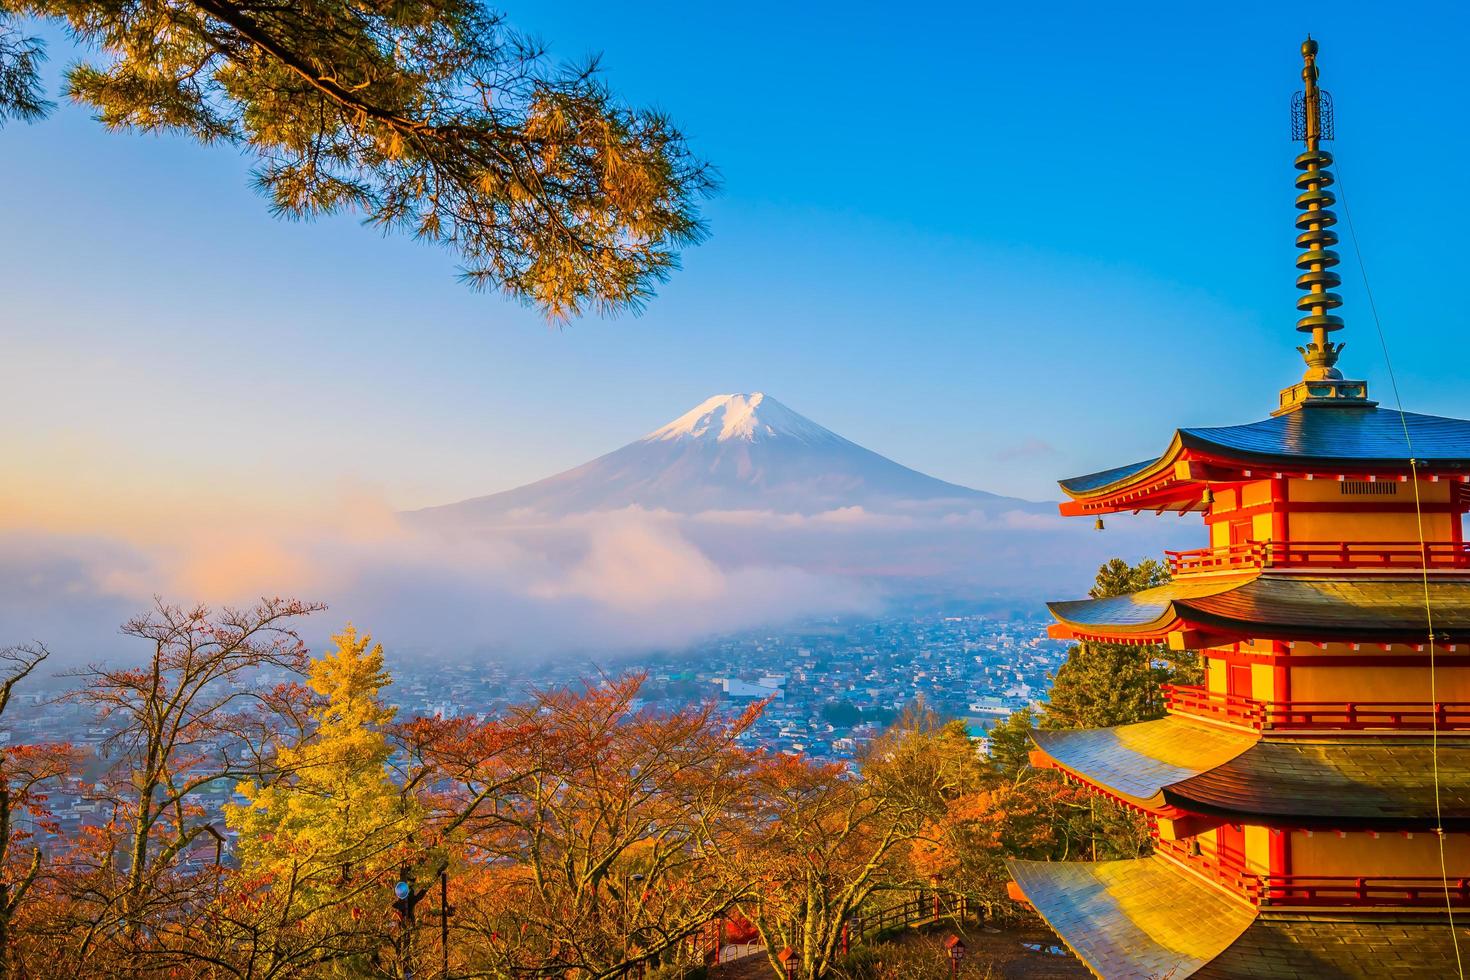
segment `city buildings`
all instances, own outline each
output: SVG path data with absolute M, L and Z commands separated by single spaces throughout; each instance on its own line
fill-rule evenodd
M 928 613 L 870 619 L 832 619 L 719 637 L 684 650 L 644 656 L 620 656 L 593 663 L 584 658 L 524 659 L 419 651 L 389 654 L 394 683 L 386 690 L 402 718 L 417 716 L 494 718 L 537 688 L 600 683 L 602 678 L 636 672 L 647 674 L 639 705 L 654 712 L 714 698 L 735 714 L 755 699 L 774 698 L 744 737 L 745 745 L 772 753 L 800 753 L 815 760 L 854 764 L 861 751 L 906 705 L 920 699 L 946 717 L 967 718 L 980 746 L 986 728 L 1048 687 L 1047 675 L 1063 662 L 1068 644 L 1048 637 L 1043 618 L 1016 620 L 978 612 L 962 615 Z M 70 680 L 39 678 L 7 711 L 4 737 L 17 744 L 69 742 L 97 753 L 112 730 L 86 706 L 57 699 Z M 107 805 L 93 785 L 75 779 L 50 795 L 62 837 L 107 818 Z M 194 801 L 212 813 L 233 796 L 232 785 L 215 782 Z M 265 688 L 288 679 L 285 673 L 263 670 L 256 681 Z

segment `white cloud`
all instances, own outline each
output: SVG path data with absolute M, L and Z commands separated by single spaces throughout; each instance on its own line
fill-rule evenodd
M 382 503 L 357 494 L 318 514 L 282 521 L 204 521 L 174 528 L 168 539 L 141 546 L 109 535 L 69 535 L 51 532 L 8 532 L 0 536 L 0 644 L 35 639 L 50 640 L 60 659 L 79 660 L 124 652 L 115 641 L 117 624 L 150 604 L 155 594 L 178 603 L 243 604 L 263 595 L 283 594 L 328 602 L 330 609 L 307 628 L 308 635 L 318 640 L 349 619 L 399 647 L 454 649 L 489 648 L 509 654 L 541 655 L 577 651 L 602 653 L 683 644 L 711 633 L 776 622 L 795 616 L 875 609 L 875 592 L 862 583 L 769 562 L 718 562 L 682 533 L 677 515 L 634 508 L 517 528 L 445 534 L 410 529 Z

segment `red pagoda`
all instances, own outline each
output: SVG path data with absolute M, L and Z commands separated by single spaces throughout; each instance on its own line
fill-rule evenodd
M 1316 42 L 1303 44 L 1305 90 L 1296 97 L 1298 258 L 1304 378 L 1283 391 L 1272 417 L 1245 425 L 1177 430 L 1159 457 L 1063 482 L 1063 515 L 1090 516 L 1140 511 L 1201 513 L 1209 547 L 1168 553 L 1171 583 L 1128 596 L 1050 603 L 1057 638 L 1199 650 L 1205 683 L 1167 690 L 1168 715 L 1157 720 L 1096 730 L 1037 731 L 1034 760 L 1147 817 L 1156 841 L 1148 858 L 1104 862 L 1012 862 L 1013 895 L 1030 903 L 1092 971 L 1103 978 L 1462 977 L 1460 955 L 1470 958 L 1470 551 L 1463 539 L 1462 518 L 1470 508 L 1470 422 L 1394 411 L 1369 400 L 1367 386 L 1338 372 L 1338 286 L 1332 158 L 1320 143 L 1332 137 L 1331 100 L 1317 86 Z

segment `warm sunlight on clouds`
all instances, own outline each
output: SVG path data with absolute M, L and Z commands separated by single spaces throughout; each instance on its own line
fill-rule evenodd
M 726 593 L 728 584 L 721 570 L 666 522 L 650 521 L 625 512 L 610 516 L 606 524 L 592 531 L 586 556 L 562 577 L 536 587 L 532 593 L 548 599 L 568 595 L 583 596 L 611 606 L 644 610 L 667 602 L 702 602 L 714 600 Z
M 248 486 L 186 487 L 152 494 L 100 479 L 87 483 L 0 487 L 0 642 L 46 639 L 67 661 L 117 653 L 116 626 L 160 596 L 173 603 L 245 603 L 270 594 L 327 602 L 331 611 L 310 626 L 324 635 L 350 618 L 400 649 L 465 654 L 479 649 L 506 656 L 593 655 L 679 646 L 708 635 L 807 616 L 874 611 L 913 582 L 926 591 L 939 581 L 971 597 L 994 592 L 983 583 L 986 570 L 1005 564 L 1010 588 L 1020 590 L 1066 574 L 1125 542 L 1116 534 L 1104 543 L 1053 516 L 1018 512 L 929 513 L 921 507 L 887 514 L 853 506 L 806 516 L 759 510 L 682 514 L 636 507 L 554 516 L 521 513 L 512 524 L 437 529 L 399 514 L 375 488 L 353 483 L 299 490 L 294 499 L 247 494 Z
M 423 649 L 495 649 L 511 654 L 543 655 L 588 649 L 604 653 L 689 642 L 702 635 L 808 614 L 872 609 L 874 595 L 867 586 L 786 566 L 722 565 L 682 533 L 677 515 L 638 510 L 581 515 L 510 530 L 441 535 L 409 528 L 385 501 L 365 487 L 349 485 L 333 498 L 275 507 L 216 498 L 141 502 L 122 493 L 105 500 L 76 487 L 21 494 L 12 486 L 0 502 L 0 622 L 6 642 L 36 638 L 50 641 L 64 660 L 86 659 L 118 652 L 104 645 L 125 617 L 148 606 L 156 594 L 171 602 L 244 603 L 264 595 L 286 594 L 329 603 L 330 612 L 311 628 L 325 631 L 347 619 L 370 625 L 386 640 Z

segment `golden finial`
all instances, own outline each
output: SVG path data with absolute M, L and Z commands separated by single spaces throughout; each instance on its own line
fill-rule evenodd
M 1329 312 L 1342 305 L 1342 298 L 1332 290 L 1341 285 L 1340 276 L 1331 269 L 1339 264 L 1339 254 L 1330 247 L 1338 243 L 1338 235 L 1330 229 L 1338 220 L 1331 208 L 1337 200 L 1329 188 L 1334 182 L 1331 154 L 1321 148 L 1321 141 L 1333 139 L 1333 112 L 1330 94 L 1318 87 L 1317 42 L 1309 36 L 1302 45 L 1304 89 L 1293 97 L 1293 138 L 1305 143 L 1305 151 L 1297 156 L 1294 166 L 1302 172 L 1296 177 L 1297 247 L 1302 249 L 1295 262 L 1300 272 L 1296 284 L 1303 292 L 1295 304 L 1302 315 L 1297 323 L 1297 330 L 1311 335 L 1311 340 L 1297 349 L 1308 365 L 1302 382 L 1282 392 L 1280 411 L 1288 411 L 1303 404 L 1326 402 L 1366 405 L 1366 384 L 1357 381 L 1345 382 L 1335 365 L 1345 344 L 1331 342 L 1328 335 L 1344 327 L 1341 317 Z

